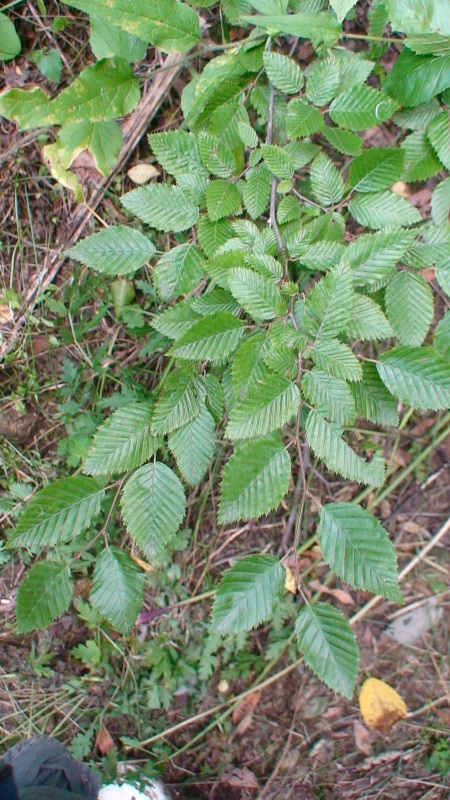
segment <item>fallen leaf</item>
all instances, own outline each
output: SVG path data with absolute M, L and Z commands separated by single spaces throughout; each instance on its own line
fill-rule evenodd
M 114 741 L 107 729 L 103 724 L 98 733 L 96 742 L 100 755 L 106 755 L 109 751 L 115 747 Z
M 151 164 L 139 163 L 129 169 L 127 173 L 128 177 L 132 180 L 132 182 L 139 185 L 147 183 L 150 180 L 160 175 L 160 171 L 156 167 Z
M 251 712 L 246 714 L 236 727 L 236 736 L 240 737 L 244 736 L 247 731 L 251 728 L 253 720 L 253 712 Z
M 368 756 L 372 755 L 373 750 L 370 732 L 368 730 L 362 723 L 357 720 L 355 720 L 353 724 L 353 732 L 356 748 L 361 752 Z
M 328 707 L 329 699 L 327 696 L 321 696 L 315 697 L 313 696 L 306 700 L 302 708 L 301 715 L 303 719 L 311 719 L 317 717 L 323 717 Z
M 295 576 L 293 570 L 288 567 L 286 568 L 285 587 L 286 590 L 294 595 L 296 594 L 297 589 Z
M 228 772 L 224 772 L 222 776 L 221 783 L 225 783 L 229 786 L 240 789 L 253 790 L 259 790 L 259 785 L 255 775 L 246 767 L 242 768 L 235 768 Z
M 322 593 L 330 595 L 342 604 L 354 606 L 355 604 L 353 599 L 349 592 L 341 589 L 334 589 L 327 587 L 319 582 L 318 580 L 313 580 L 309 582 L 309 587 L 316 591 L 321 591 Z
M 133 561 L 145 572 L 155 572 L 156 568 L 152 566 L 145 561 L 132 553 L 131 552 L 130 556 Z
M 402 645 L 409 646 L 413 644 L 424 635 L 427 631 L 436 626 L 443 614 L 443 610 L 437 597 L 432 597 L 423 603 L 402 610 L 403 612 L 386 628 L 385 633 Z
M 391 190 L 396 194 L 406 199 L 411 193 L 410 187 L 406 183 L 402 181 L 398 181 L 392 185 Z
M 237 704 L 233 711 L 232 718 L 233 724 L 236 725 L 248 714 L 252 714 L 255 710 L 261 697 L 261 692 L 251 692 Z
M 407 708 L 403 699 L 393 688 L 383 681 L 375 678 L 368 678 L 364 683 L 360 691 L 359 700 L 360 711 L 364 721 L 369 728 L 379 730 L 384 733 L 388 733 L 396 722 L 403 718 L 407 712 Z

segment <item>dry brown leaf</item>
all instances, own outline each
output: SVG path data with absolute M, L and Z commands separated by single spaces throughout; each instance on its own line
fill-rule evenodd
M 318 580 L 313 580 L 309 582 L 309 587 L 316 591 L 321 591 L 322 593 L 330 595 L 342 604 L 354 606 L 355 604 L 353 599 L 349 592 L 342 589 L 334 589 L 327 587 L 319 582 Z
M 369 728 L 379 730 L 384 733 L 388 733 L 396 722 L 403 718 L 407 712 L 407 708 L 403 699 L 393 688 L 383 681 L 375 678 L 368 678 L 364 683 L 360 691 L 359 700 L 360 711 L 364 721 Z
M 353 732 L 356 748 L 361 752 L 368 756 L 372 755 L 373 750 L 370 732 L 368 730 L 362 723 L 357 720 L 355 720 L 353 724 Z
M 225 783 L 229 786 L 244 790 L 259 790 L 259 785 L 254 773 L 245 766 L 241 768 L 235 768 L 229 772 L 225 772 L 222 776 L 221 783 Z
M 240 737 L 244 736 L 247 731 L 251 728 L 253 720 L 253 712 L 248 712 L 239 723 L 236 728 L 236 736 Z
M 261 692 L 252 692 L 236 705 L 233 711 L 232 718 L 233 724 L 236 725 L 248 714 L 252 714 L 255 710 L 261 697 Z
M 147 183 L 151 179 L 159 176 L 160 172 L 154 165 L 141 162 L 135 165 L 128 170 L 127 174 L 133 183 L 139 185 Z
M 113 739 L 107 729 L 103 724 L 98 733 L 96 742 L 98 750 L 101 755 L 106 755 L 110 750 L 114 748 L 115 744 Z

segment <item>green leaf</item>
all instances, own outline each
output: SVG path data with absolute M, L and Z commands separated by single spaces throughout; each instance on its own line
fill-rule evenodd
M 239 559 L 235 565 L 224 573 L 217 589 L 213 607 L 211 627 L 213 633 L 223 635 L 248 631 L 273 617 L 275 607 L 280 599 L 284 588 L 285 572 L 278 559 L 273 556 L 265 554 L 256 554 Z
M 289 138 L 303 138 L 324 128 L 324 121 L 322 115 L 318 110 L 301 99 L 294 99 L 288 103 L 286 118 L 286 131 Z
M 442 164 L 448 169 L 450 169 L 450 111 L 445 111 L 434 118 L 428 128 L 428 137 Z
M 107 20 L 102 15 L 96 16 L 95 13 L 90 13 L 90 46 L 94 54 L 98 60 L 105 58 L 119 57 L 130 63 L 140 62 L 145 57 L 147 50 L 147 43 L 140 38 L 131 34 Z
M 367 151 L 353 161 L 350 168 L 349 175 L 349 182 L 351 187 L 358 192 L 375 192 L 389 187 L 401 178 L 403 171 L 403 166 L 405 158 L 404 152 L 398 148 L 376 148 Z
M 299 92 L 303 83 L 303 75 L 301 69 L 295 61 L 287 56 L 273 51 L 265 50 L 263 57 L 263 62 L 266 72 L 268 78 L 275 88 L 284 93 L 289 94 L 295 94 Z
M 69 118 L 71 123 L 80 122 L 87 122 L 108 121 L 128 114 L 136 108 L 140 99 L 139 83 L 128 63 L 121 59 L 104 59 L 91 66 L 85 68 L 71 84 L 52 100 L 48 107 L 43 109 L 42 117 L 38 124 L 64 124 Z
M 442 167 L 427 137 L 427 132 L 422 130 L 414 132 L 406 137 L 400 146 L 405 153 L 405 162 L 404 181 L 421 181 L 433 176 L 439 172 Z
M 130 634 L 142 605 L 145 581 L 145 575 L 135 564 L 126 552 L 117 547 L 110 546 L 101 553 L 97 561 L 94 572 L 92 589 L 90 596 L 92 603 L 101 616 L 107 620 L 114 628 L 125 635 Z
M 422 276 L 403 270 L 398 272 L 386 289 L 386 312 L 389 320 L 401 344 L 418 346 L 422 344 L 433 320 L 434 312 L 433 293 L 429 285 Z
M 4 61 L 10 60 L 19 54 L 21 50 L 21 42 L 17 34 L 13 22 L 4 13 L 0 12 L 0 59 Z
M 250 124 L 240 121 L 242 122 L 238 122 L 238 129 L 239 135 L 242 141 L 246 147 L 252 148 L 256 148 L 259 142 L 257 133 Z
M 325 603 L 307 604 L 301 609 L 296 620 L 295 629 L 299 650 L 304 655 L 305 662 L 322 681 L 334 691 L 348 698 L 352 697 L 357 679 L 359 659 L 357 643 L 349 624 L 340 611 Z
M 385 0 L 386 9 L 387 8 L 392 29 L 409 34 L 423 34 L 431 32 L 436 32 L 444 34 L 450 34 L 450 26 L 448 12 L 448 5 L 447 0 Z
M 73 585 L 68 567 L 53 562 L 45 561 L 33 565 L 27 572 L 19 587 L 17 598 L 16 616 L 17 620 L 17 633 L 23 634 L 46 627 L 65 612 L 69 607 L 73 594 Z
M 252 169 L 247 173 L 246 180 L 243 187 L 243 199 L 245 207 L 251 219 L 258 219 L 265 211 L 269 203 L 271 187 L 271 175 L 264 165 L 258 165 Z
M 74 193 L 74 199 L 75 203 L 80 203 L 84 202 L 84 197 L 82 188 L 75 174 L 67 169 L 64 165 L 68 154 L 62 149 L 58 140 L 52 144 L 47 145 L 42 148 L 42 153 L 45 159 L 48 163 L 50 173 L 57 182 Z
M 201 296 L 193 298 L 192 308 L 202 316 L 209 316 L 218 312 L 225 311 L 238 316 L 239 310 L 238 305 L 229 291 L 219 288 L 215 288 Z
M 88 122 L 68 123 L 61 127 L 57 141 L 60 146 L 59 158 L 66 169 L 70 167 L 77 156 L 86 149 L 90 152 L 97 168 L 104 176 L 109 175 L 115 165 L 121 149 L 123 138 L 120 126 L 115 120 L 104 122 Z
M 291 469 L 290 458 L 279 434 L 271 434 L 260 439 L 252 440 L 238 446 L 224 468 L 222 474 L 220 504 L 218 518 L 220 523 L 224 524 L 243 519 L 257 518 L 267 514 L 272 510 L 276 509 L 289 488 Z
M 450 363 L 446 361 L 430 347 L 412 347 L 400 346 L 381 355 L 377 364 L 378 373 L 388 390 L 402 401 L 418 408 L 436 410 L 449 408 L 450 400 Z
M 406 46 L 417 54 L 432 54 L 438 56 L 444 56 L 450 54 L 450 38 L 447 36 L 442 36 L 437 33 L 431 33 L 414 36 L 409 36 L 403 41 Z
M 157 265 L 153 274 L 153 282 L 160 298 L 165 301 L 187 294 L 195 288 L 204 277 L 204 258 L 199 248 L 191 243 L 184 243 L 169 250 L 162 256 Z
M 440 113 L 441 108 L 436 98 L 430 101 L 419 105 L 415 108 L 402 109 L 394 115 L 393 120 L 400 127 L 412 130 L 425 130 L 434 117 Z
M 44 49 L 33 51 L 29 56 L 29 60 L 36 64 L 37 67 L 43 76 L 54 83 L 58 83 L 61 77 L 63 67 L 63 63 L 60 55 L 58 51 L 52 48 L 44 48 Z M 0 32 L 1 30 L 1 17 L 0 19 Z
M 163 132 L 148 135 L 148 141 L 158 161 L 165 171 L 176 177 L 194 172 L 202 173 L 203 171 L 196 139 L 193 134 L 187 132 L 181 129 L 171 131 Z
M 153 436 L 156 436 L 171 432 L 194 419 L 200 413 L 200 405 L 193 377 L 185 374 L 174 373 L 167 382 L 165 393 L 158 401 L 154 408 L 151 427 Z
M 219 138 L 211 135 L 201 130 L 197 139 L 201 160 L 210 173 L 222 178 L 226 178 L 232 175 L 236 168 L 236 162 L 231 148 Z
M 384 460 L 380 452 L 376 451 L 371 462 L 366 461 L 355 453 L 352 449 L 342 438 L 342 431 L 336 424 L 327 422 L 321 414 L 313 410 L 308 415 L 305 431 L 308 442 L 317 457 L 321 459 L 330 470 L 337 473 L 346 479 L 374 486 L 379 486 L 383 484 L 385 467 Z
M 150 186 L 142 186 L 125 194 L 121 199 L 121 204 L 129 211 L 151 227 L 168 232 L 180 232 L 191 228 L 197 221 L 199 217 L 199 209 L 189 198 L 181 188 L 164 184 L 154 184 Z
M 345 380 L 354 381 L 360 381 L 362 373 L 361 365 L 356 356 L 348 346 L 336 339 L 316 340 L 311 357 L 316 366 L 337 377 Z
M 0 114 L 7 119 L 15 122 L 21 131 L 36 127 L 42 124 L 42 121 L 45 117 L 51 102 L 47 95 L 39 88 L 34 88 L 29 90 L 19 89 L 12 89 L 4 91 L 0 95 Z
M 397 228 L 386 231 L 381 231 L 374 234 L 360 235 L 350 244 L 346 251 L 346 257 L 352 268 L 353 278 L 355 286 L 365 286 L 372 292 L 384 285 L 391 275 L 397 263 L 403 256 L 417 236 L 417 231 Z
M 233 230 L 228 220 L 222 219 L 215 222 L 210 221 L 206 216 L 200 219 L 197 227 L 199 242 L 203 250 L 209 259 L 214 256 L 218 249 L 226 243 L 229 238 L 233 236 Z
M 384 426 L 398 427 L 399 421 L 398 406 L 398 402 L 386 388 L 380 378 L 375 364 L 367 362 L 363 364 L 363 370 L 362 379 L 358 382 L 351 383 L 351 390 L 354 398 L 357 415 L 374 423 Z
M 267 374 L 267 369 L 264 364 L 263 353 L 266 341 L 266 335 L 264 331 L 259 331 L 241 344 L 234 357 L 232 367 L 233 389 L 236 399 L 242 398 L 253 384 L 258 384 L 264 379 Z
M 292 159 L 287 151 L 283 148 L 276 145 L 262 144 L 260 148 L 263 155 L 264 161 L 268 169 L 277 177 L 287 179 L 291 178 L 294 171 L 294 165 Z
M 193 298 L 189 298 L 168 308 L 164 312 L 156 314 L 151 323 L 153 328 L 163 335 L 173 339 L 177 339 L 190 328 L 191 324 L 200 319 L 200 315 L 193 307 Z
M 245 249 L 231 249 L 228 251 L 223 251 L 218 255 L 210 259 L 205 266 L 205 269 L 216 284 L 223 289 L 229 290 L 228 278 L 233 268 L 241 266 L 245 260 Z
M 344 182 L 340 174 L 329 157 L 321 152 L 314 160 L 311 167 L 310 176 L 312 191 L 319 203 L 325 206 L 329 206 L 339 202 L 342 198 L 344 193 Z
M 217 424 L 222 421 L 223 408 L 224 402 L 224 397 L 222 388 L 216 376 L 212 374 L 207 374 L 204 379 L 204 383 L 206 391 L 206 406 L 210 411 Z
M 307 77 L 307 84 L 306 95 L 308 100 L 316 106 L 324 106 L 332 101 L 338 92 L 341 77 L 339 61 L 332 54 L 328 57 L 315 60 L 308 67 L 305 73 Z
M 363 85 L 350 88 L 339 95 L 332 103 L 329 110 L 330 118 L 340 127 L 354 131 L 370 128 L 388 120 L 398 108 L 398 104 L 392 99 L 370 87 Z
M 440 355 L 448 361 L 450 361 L 450 312 L 448 311 L 438 324 L 435 333 L 433 344 L 433 349 Z
M 101 504 L 105 491 L 98 483 L 91 478 L 80 476 L 74 476 L 67 478 L 61 478 L 38 492 L 29 503 L 19 519 L 18 524 L 9 536 L 9 547 L 25 547 L 32 552 L 40 552 L 43 547 L 51 547 L 63 542 L 71 541 L 85 530 L 100 512 Z
M 395 602 L 403 602 L 398 582 L 396 556 L 394 548 L 385 530 L 378 520 L 360 506 L 347 502 L 325 504 L 320 510 L 317 534 L 320 547 L 324 558 L 334 572 L 350 586 L 382 596 Z
M 421 216 L 417 209 L 400 196 L 392 192 L 381 192 L 362 194 L 353 198 L 349 204 L 349 212 L 357 222 L 364 226 L 375 229 L 379 229 L 393 225 L 411 225 L 421 221 Z
M 429 225 L 421 229 L 417 238 L 403 257 L 403 263 L 418 269 L 434 266 L 443 262 L 450 256 L 450 228 L 447 226 L 437 226 Z
M 74 246 L 65 251 L 65 255 L 81 263 L 90 268 L 107 275 L 124 275 L 136 272 L 150 260 L 156 251 L 155 247 L 149 238 L 133 228 L 120 225 L 109 227 L 87 237 Z
M 330 270 L 338 264 L 347 249 L 342 243 L 333 241 L 319 241 L 308 247 L 304 254 L 299 257 L 300 262 L 313 271 L 317 269 L 320 264 L 320 270 Z
M 176 461 L 179 470 L 183 478 L 189 485 L 194 486 L 202 480 L 212 460 L 215 449 L 215 423 L 213 418 L 206 408 L 202 408 L 199 415 L 193 420 L 170 434 L 168 441 L 169 447 Z
M 337 40 L 341 32 L 341 27 L 330 13 L 304 13 L 285 15 L 274 15 L 244 16 L 241 20 L 247 24 L 254 25 L 265 29 L 272 35 L 276 33 L 283 33 L 289 35 L 311 40 L 315 48 L 322 42 L 327 45 L 332 44 Z
M 347 261 L 342 261 L 322 278 L 318 281 L 305 300 L 304 309 L 304 322 L 307 333 L 314 337 L 316 341 L 333 338 L 344 329 L 350 321 L 352 310 L 352 274 Z
M 121 503 L 123 518 L 129 534 L 135 543 L 148 558 L 157 560 L 164 556 L 167 545 L 182 523 L 185 513 L 186 502 L 183 487 L 179 479 L 171 469 L 162 463 L 155 462 L 146 465 L 134 472 L 125 485 L 122 496 Z
M 353 8 L 356 3 L 356 0 L 330 0 L 330 4 L 337 16 L 339 22 L 342 22 L 349 11 Z
M 199 44 L 200 34 L 198 17 L 196 12 L 188 6 L 175 0 L 135 0 L 131 3 L 127 0 L 67 0 L 67 4 L 89 14 L 93 14 L 108 22 L 118 26 L 134 36 L 149 42 L 166 53 L 182 53 Z
M 252 438 L 263 435 L 280 428 L 297 413 L 300 402 L 300 394 L 297 385 L 273 373 L 267 373 L 262 381 L 251 385 L 245 395 L 237 401 L 231 412 L 225 434 L 231 440 Z
M 198 361 L 203 360 L 221 361 L 236 350 L 243 332 L 243 323 L 231 313 L 223 311 L 213 314 L 193 323 L 189 329 L 174 343 L 168 354 L 179 358 Z
M 301 382 L 301 388 L 304 395 L 309 402 L 314 405 L 324 405 L 328 408 L 326 414 L 329 419 L 342 425 L 352 425 L 355 420 L 355 406 L 349 385 L 344 380 L 334 377 L 327 372 L 314 368 L 309 372 L 305 372 Z
M 428 101 L 450 86 L 450 55 L 442 57 L 438 56 L 418 56 L 404 48 L 383 85 L 384 90 L 404 106 L 413 107 Z
M 152 413 L 152 405 L 148 403 L 132 403 L 116 410 L 99 428 L 95 434 L 93 444 L 89 453 L 83 464 L 83 471 L 90 475 L 105 475 L 125 472 L 140 466 L 151 458 L 158 446 L 158 440 L 152 436 L 150 428 Z
M 273 283 L 262 275 L 245 268 L 235 268 L 230 271 L 228 278 L 229 287 L 232 294 L 248 314 L 256 320 L 269 320 L 282 315 L 287 309 L 279 291 Z
M 322 132 L 327 141 L 339 152 L 347 155 L 356 156 L 360 154 L 362 146 L 362 139 L 352 132 L 343 130 L 337 127 L 332 127 L 326 126 Z
M 337 48 L 333 50 L 333 57 L 338 61 L 340 70 L 340 84 L 338 93 L 340 94 L 347 91 L 351 88 L 364 84 L 375 66 L 375 62 L 364 58 L 362 52 L 356 53 L 349 50 Z
M 431 211 L 433 220 L 436 225 L 443 225 L 448 224 L 450 208 L 450 176 L 437 185 L 433 192 L 431 200 Z
M 355 293 L 353 301 L 352 312 L 352 316 L 346 330 L 347 336 L 361 341 L 381 339 L 391 337 L 394 332 L 391 325 L 378 304 L 369 297 Z
M 208 215 L 209 219 L 213 222 L 228 216 L 236 212 L 240 207 L 241 198 L 238 190 L 235 185 L 224 180 L 215 180 L 208 184 L 206 192 L 206 199 Z

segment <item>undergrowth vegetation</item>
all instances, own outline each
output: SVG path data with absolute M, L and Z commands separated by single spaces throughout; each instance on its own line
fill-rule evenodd
M 98 59 L 52 99 L 41 88 L 9 89 L 0 96 L 0 112 L 23 130 L 60 125 L 56 140 L 43 149 L 53 175 L 82 200 L 82 189 L 69 167 L 78 153 L 89 148 L 101 173 L 111 170 L 123 141 L 118 119 L 140 103 L 139 80 L 131 65 L 140 60 L 148 42 L 167 53 L 211 55 L 201 72 L 193 70 L 182 96 L 183 123 L 176 129 L 150 134 L 148 140 L 162 179 L 126 192 L 119 202 L 130 223 L 105 226 L 68 249 L 66 256 L 98 274 L 112 295 L 115 317 L 140 338 L 140 356 L 165 358 L 152 388 L 131 397 L 122 392 L 110 399 L 111 414 L 99 425 L 95 415 L 82 420 L 60 449 L 76 473 L 60 478 L 33 495 L 8 538 L 8 547 L 19 550 L 28 567 L 17 596 L 17 631 L 23 633 L 46 627 L 69 608 L 79 565 L 92 577 L 89 612 L 129 635 L 141 610 L 146 584 L 158 589 L 158 566 L 175 592 L 180 570 L 175 554 L 191 547 L 195 519 L 184 525 L 192 487 L 219 487 L 218 524 L 266 517 L 295 494 L 298 507 L 291 539 L 283 550 L 268 529 L 264 548 L 238 559 L 209 590 L 214 597 L 209 639 L 204 629 L 185 662 L 168 646 L 145 652 L 149 668 L 166 680 L 166 691 L 149 681 L 149 702 L 158 708 L 170 704 L 172 674 L 190 675 L 189 659 L 202 659 L 202 681 L 212 673 L 221 636 L 237 635 L 229 651 L 239 654 L 239 636 L 274 618 L 283 648 L 292 630 L 305 663 L 333 690 L 351 698 L 358 675 L 358 647 L 351 625 L 338 607 L 315 599 L 300 577 L 299 555 L 304 545 L 304 514 L 316 516 L 316 536 L 325 563 L 347 585 L 401 603 L 394 547 L 379 519 L 359 502 L 329 502 L 320 506 L 307 487 L 311 459 L 350 482 L 381 488 L 385 479 L 385 460 L 378 432 L 398 428 L 400 405 L 438 411 L 450 406 L 450 316 L 448 312 L 436 324 L 435 294 L 425 269 L 432 267 L 442 296 L 450 294 L 450 181 L 443 170 L 450 168 L 450 25 L 446 0 L 374 0 L 366 33 L 348 33 L 345 22 L 354 14 L 354 0 L 277 0 L 223 1 L 221 36 L 205 41 L 199 11 L 212 3 L 120 3 L 115 0 L 75 0 L 67 5 L 90 14 L 92 50 Z M 434 179 L 430 210 L 422 215 L 409 199 L 409 186 Z M 83 406 L 75 368 L 68 361 L 65 376 L 71 420 Z M 101 647 L 94 639 L 75 655 L 94 667 L 101 663 Z M 291 559 L 295 599 L 286 592 L 285 549 Z M 386 55 L 389 44 L 400 52 L 392 68 Z M 104 353 L 100 353 L 93 373 L 102 374 Z M 9 21 L 0 23 L 17 49 Z

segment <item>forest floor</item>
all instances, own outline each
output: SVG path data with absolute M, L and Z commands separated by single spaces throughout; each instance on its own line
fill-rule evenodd
M 381 800 L 444 800 L 450 796 L 450 629 L 450 528 L 448 524 L 450 463 L 450 417 L 403 410 L 400 430 L 377 432 L 389 465 L 387 485 L 367 496 L 367 505 L 379 515 L 397 549 L 405 606 L 375 600 L 332 579 L 314 544 L 304 550 L 301 566 L 310 588 L 329 596 L 350 617 L 361 649 L 360 682 L 369 676 L 385 680 L 403 696 L 409 713 L 388 732 L 370 731 L 363 723 L 356 698 L 348 702 L 332 693 L 306 669 L 288 637 L 296 602 L 291 596 L 284 604 L 274 632 L 261 627 L 233 649 L 207 653 L 202 645 L 210 613 L 211 580 L 240 553 L 265 547 L 268 532 L 280 543 L 290 521 L 292 493 L 277 514 L 253 523 L 219 529 L 214 519 L 216 489 L 211 479 L 189 497 L 187 527 L 194 531 L 193 548 L 177 552 L 174 575 L 155 577 L 139 622 L 129 637 L 118 636 L 94 617 L 87 603 L 89 562 L 81 563 L 76 589 L 78 613 L 69 611 L 46 631 L 21 637 L 15 634 L 14 611 L 17 590 L 26 565 L 0 545 L 0 755 L 12 744 L 30 735 L 52 734 L 107 774 L 135 769 L 163 777 L 175 798 L 190 800 Z M 1 275 L 0 292 L 9 302 L 0 306 L 2 341 L 0 443 L 0 531 L 9 532 L 28 497 L 38 488 L 77 467 L 99 419 L 109 410 L 115 390 L 134 398 L 151 387 L 162 356 L 145 352 L 145 333 L 132 332 L 103 308 L 109 303 L 102 281 L 85 270 L 74 271 L 58 257 L 65 245 L 90 231 L 93 218 L 122 222 L 118 197 L 132 185 L 127 170 L 151 157 L 145 134 L 130 149 L 122 169 L 103 182 L 94 207 L 79 209 L 46 170 L 40 150 L 48 132 L 19 133 L 14 125 L 0 118 L 0 201 Z M 1 67 L 0 86 L 28 86 L 43 79 L 26 53 L 49 44 L 49 25 L 37 25 L 28 3 L 20 12 L 19 29 L 25 43 L 21 57 Z M 147 132 L 165 130 L 179 119 L 180 96 L 190 74 L 177 66 L 168 86 L 162 86 Z M 320 501 L 355 499 L 361 488 L 318 471 L 310 464 L 310 493 Z M 82 65 L 89 56 L 84 31 L 71 33 L 70 25 L 65 29 L 66 57 Z M 76 173 L 91 197 L 100 178 L 89 163 L 80 158 Z M 164 58 L 149 48 L 148 60 L 140 63 L 142 79 Z M 48 2 L 48 23 L 57 13 L 70 15 L 67 7 Z M 432 188 L 418 187 L 417 206 L 428 205 Z

